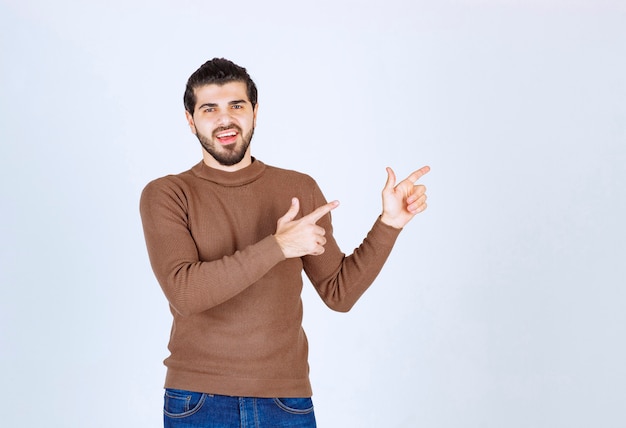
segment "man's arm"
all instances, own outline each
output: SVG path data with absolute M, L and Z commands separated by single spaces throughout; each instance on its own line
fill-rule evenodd
M 187 197 L 182 189 L 171 181 L 162 179 L 151 183 L 145 188 L 141 196 L 140 211 L 150 261 L 155 275 L 172 307 L 182 315 L 189 315 L 209 309 L 235 296 L 260 279 L 278 263 L 285 258 L 275 238 L 271 235 L 242 250 L 213 261 L 200 261 L 197 247 L 189 230 L 186 204 Z
M 348 311 L 373 282 L 385 263 L 402 228 L 416 215 L 426 209 L 425 186 L 414 184 L 417 180 L 429 171 L 430 167 L 424 167 L 409 175 L 406 179 L 397 184 L 393 170 L 387 169 L 388 177 L 382 193 L 383 201 L 383 211 L 359 247 L 351 254 L 347 256 L 342 253 L 333 237 L 331 220 L 328 207 L 321 217 L 312 216 L 324 233 L 318 232 L 323 238 L 324 251 L 310 252 L 303 256 L 304 270 L 324 301 L 331 309 L 343 312 Z M 321 211 L 328 206 L 320 190 L 316 188 L 315 203 Z

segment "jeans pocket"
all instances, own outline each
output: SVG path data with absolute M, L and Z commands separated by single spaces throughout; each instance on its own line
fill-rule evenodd
M 201 409 L 206 399 L 206 394 L 195 392 L 168 388 L 165 390 L 164 403 L 164 414 L 169 417 L 176 418 L 180 418 L 189 416 Z
M 278 407 L 284 411 L 293 414 L 307 414 L 313 412 L 313 403 L 311 398 L 274 398 L 273 400 Z

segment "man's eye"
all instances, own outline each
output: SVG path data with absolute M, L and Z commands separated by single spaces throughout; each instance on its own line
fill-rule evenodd
M 209 108 L 205 108 L 204 111 L 204 112 L 211 113 L 209 112 L 214 112 L 215 110 L 215 108 L 207 107 Z
M 234 109 L 240 109 L 244 107 L 238 104 L 236 104 L 231 107 Z

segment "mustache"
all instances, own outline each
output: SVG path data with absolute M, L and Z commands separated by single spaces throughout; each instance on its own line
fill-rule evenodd
M 220 126 L 214 129 L 212 133 L 213 138 L 216 138 L 216 135 L 221 132 L 230 130 L 234 129 L 235 130 L 240 134 L 244 133 L 243 132 L 241 128 L 237 125 L 233 124 L 228 124 L 226 125 Z

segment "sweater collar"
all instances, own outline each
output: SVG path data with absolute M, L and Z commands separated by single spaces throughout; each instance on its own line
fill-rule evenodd
M 210 181 L 223 186 L 232 187 L 240 186 L 251 183 L 260 177 L 266 169 L 266 165 L 253 157 L 251 165 L 237 171 L 229 172 L 209 167 L 202 160 L 192 168 L 193 174 L 200 178 Z

